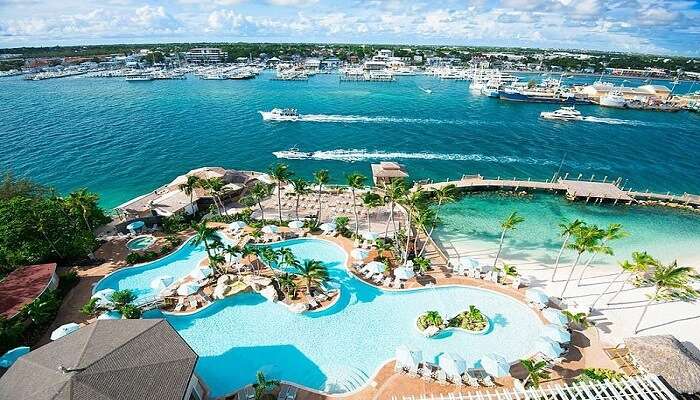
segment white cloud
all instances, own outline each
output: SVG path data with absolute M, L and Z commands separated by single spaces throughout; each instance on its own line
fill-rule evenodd
M 268 0 L 268 3 L 272 5 L 281 6 L 291 6 L 300 7 L 307 6 L 318 3 L 318 0 Z

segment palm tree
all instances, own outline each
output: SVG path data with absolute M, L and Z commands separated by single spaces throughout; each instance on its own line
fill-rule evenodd
M 234 257 L 243 255 L 242 254 L 242 249 L 237 246 L 227 244 L 222 249 L 224 253 L 228 255 L 228 260 L 227 260 L 229 264 L 232 264 Z
M 440 220 L 439 217 L 439 212 L 443 204 L 454 202 L 456 199 L 457 192 L 455 184 L 449 184 L 433 191 L 433 199 L 437 202 L 437 207 L 435 213 L 434 225 L 432 224 L 428 233 L 428 236 L 431 237 Z M 426 239 L 418 255 L 422 255 L 428 242 Z
M 384 237 L 388 237 L 388 232 L 389 224 L 393 225 L 394 234 L 396 234 L 396 227 L 394 217 L 394 213 L 396 202 L 403 197 L 406 191 L 408 190 L 405 181 L 401 179 L 390 180 L 390 184 L 385 187 L 385 198 L 390 205 L 390 213 L 387 219 L 385 230 Z
M 646 272 L 650 266 L 658 266 L 659 262 L 645 252 L 632 252 L 632 262 L 626 260 L 620 264 L 621 269 L 618 274 L 612 279 L 608 285 L 599 295 L 594 301 L 591 306 L 592 309 L 602 297 L 623 274 L 628 273 L 629 277 L 625 279 L 617 292 L 609 299 L 608 304 L 621 292 L 627 282 L 632 279 L 632 277 L 637 276 L 637 274 Z
M 193 195 L 196 188 L 201 186 L 201 179 L 194 175 L 188 175 L 185 183 L 179 184 L 179 189 L 187 195 L 189 196 L 190 203 L 190 207 L 194 214 L 193 199 Z
M 377 250 L 378 254 L 378 259 L 384 259 L 384 254 L 386 251 L 390 251 L 392 246 L 384 239 L 379 238 L 375 240 L 375 246 Z
M 219 254 L 213 254 L 209 256 L 209 265 L 212 269 L 218 275 L 226 273 L 226 271 L 222 268 L 221 267 L 225 265 L 226 259 L 223 255 Z
M 428 311 L 422 316 L 423 322 L 426 324 L 426 328 L 428 326 L 434 326 L 438 327 L 442 325 L 444 321 L 443 320 L 442 316 L 440 315 L 438 311 Z
M 414 218 L 414 212 L 420 212 L 425 206 L 425 193 L 421 187 L 418 187 L 417 190 L 405 192 L 403 197 L 399 201 L 404 205 L 408 212 L 408 225 L 406 229 L 406 242 L 403 254 L 403 261 L 407 260 L 408 256 L 409 246 L 411 238 L 411 224 Z
M 369 232 L 371 229 L 371 222 L 370 217 L 372 209 L 381 206 L 383 203 L 381 198 L 378 194 L 371 192 L 366 192 L 362 197 L 363 205 L 368 209 L 367 216 L 367 228 Z
M 607 229 L 603 231 L 603 236 L 601 242 L 602 247 L 601 248 L 602 251 L 594 252 L 588 260 L 583 269 L 580 275 L 578 280 L 577 285 L 580 285 L 586 271 L 590 267 L 592 263 L 595 259 L 598 254 L 612 255 L 613 253 L 612 249 L 604 245 L 613 240 L 617 240 L 625 237 L 629 235 L 626 231 L 623 230 L 621 224 L 610 224 Z
M 282 185 L 289 181 L 294 174 L 293 172 L 289 170 L 288 165 L 279 163 L 270 168 L 269 174 L 275 181 L 277 185 L 278 209 L 279 223 L 282 224 L 281 194 Z
M 312 286 L 321 284 L 329 280 L 328 270 L 319 260 L 310 260 L 306 259 L 302 264 L 296 266 L 298 273 L 306 282 L 307 293 L 311 296 L 311 290 Z
M 676 260 L 671 265 L 661 265 L 655 268 L 649 280 L 654 288 L 654 293 L 649 296 L 649 300 L 645 305 L 642 313 L 635 328 L 635 334 L 639 333 L 639 328 L 648 308 L 653 302 L 677 300 L 684 301 L 693 301 L 698 297 L 699 293 L 691 285 L 700 278 L 693 268 L 689 267 L 679 267 Z
M 561 293 L 562 300 L 564 299 L 564 295 L 570 281 L 583 253 L 588 252 L 602 251 L 600 248 L 601 246 L 599 242 L 602 236 L 602 232 L 597 226 L 593 225 L 594 226 L 583 226 L 576 230 L 573 235 L 575 239 L 573 243 L 568 243 L 567 248 L 577 251 L 577 255 L 571 269 Z
M 417 230 L 416 234 L 414 238 L 414 253 L 418 256 L 422 255 L 428 241 L 427 236 L 419 253 L 418 251 L 419 231 L 427 232 L 427 227 L 433 227 L 438 226 L 439 222 L 436 210 L 432 208 L 423 208 L 418 210 L 418 214 L 416 216 L 414 220 L 414 224 Z
M 561 313 L 566 316 L 567 319 L 570 326 L 574 325 L 582 329 L 585 329 L 590 326 L 590 322 L 588 319 L 588 314 L 581 312 L 572 312 L 568 310 L 565 310 Z
M 280 380 L 267 380 L 263 372 L 259 370 L 256 375 L 256 381 L 253 385 L 254 391 L 254 400 L 261 400 L 265 394 L 267 394 L 274 390 L 280 384 Z
M 220 177 L 214 177 L 202 181 L 202 186 L 209 190 L 210 194 L 212 197 L 220 215 L 222 212 L 226 213 L 225 207 L 221 198 L 221 196 L 225 191 L 225 184 Z
M 581 220 L 577 219 L 570 223 L 560 223 L 559 226 L 561 231 L 560 236 L 564 238 L 562 245 L 556 259 L 554 269 L 552 274 L 551 281 L 554 281 L 561 257 L 565 248 L 566 248 L 569 241 L 576 231 L 582 227 L 586 226 L 586 223 Z
M 216 235 L 217 229 L 207 226 L 205 222 L 203 222 L 197 225 L 192 225 L 196 232 L 191 244 L 196 246 L 202 243 L 204 244 L 208 257 L 211 258 L 212 254 L 211 252 L 212 246 L 209 242 L 220 242 L 220 238 Z
M 547 366 L 547 361 L 540 361 L 536 362 L 528 359 L 524 359 L 519 361 L 528 373 L 527 377 L 524 382 L 524 385 L 530 384 L 533 388 L 538 388 L 542 380 L 549 378 L 549 374 L 546 370 Z
M 357 206 L 356 202 L 355 191 L 363 188 L 366 177 L 359 173 L 355 172 L 347 175 L 346 178 L 347 184 L 350 188 L 352 196 L 353 207 L 353 211 L 355 222 L 355 234 L 357 237 L 359 230 L 359 223 L 357 211 Z
M 501 252 L 505 236 L 508 231 L 516 229 L 517 225 L 523 222 L 524 218 L 520 216 L 517 212 L 513 212 L 501 223 L 502 233 L 500 238 L 499 247 L 493 266 L 495 268 Z
M 318 206 L 317 221 L 321 221 L 321 205 L 322 189 L 324 185 L 329 184 L 330 178 L 329 171 L 325 169 L 322 169 L 314 172 L 314 181 L 318 188 L 317 195 Z
M 299 218 L 299 211 L 298 213 L 300 196 L 304 195 L 310 192 L 309 185 L 307 181 L 302 178 L 297 178 L 290 181 L 293 187 L 293 190 L 296 197 L 295 213 L 297 221 Z
M 299 264 L 299 262 L 294 254 L 291 249 L 287 248 L 283 248 L 278 251 L 279 260 L 280 258 L 279 265 L 280 267 L 284 265 L 296 268 Z
M 280 288 L 284 293 L 294 298 L 297 286 L 295 281 L 296 275 L 289 273 L 284 273 L 277 278 Z
M 270 196 L 272 191 L 271 186 L 262 182 L 256 182 L 246 197 L 244 197 L 243 201 L 246 205 L 251 206 L 257 204 L 261 213 L 261 220 L 265 221 L 264 209 L 262 205 L 262 201 L 266 198 Z
M 418 270 L 420 274 L 424 274 L 427 272 L 431 265 L 431 263 L 430 259 L 423 257 L 417 257 L 413 259 L 414 265 Z
M 77 211 L 81 214 L 85 224 L 89 232 L 92 232 L 92 228 L 88 217 L 91 210 L 98 200 L 99 198 L 96 194 L 89 192 L 84 188 L 83 188 L 69 194 L 66 199 L 66 202 L 69 207 Z

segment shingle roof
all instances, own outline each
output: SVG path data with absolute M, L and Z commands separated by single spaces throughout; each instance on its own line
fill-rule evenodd
M 72 333 L 35 350 L 20 358 L 0 379 L 0 399 L 11 399 L 56 400 L 60 399 L 83 400 L 182 400 L 187 389 L 197 358 L 196 354 L 164 319 L 143 319 L 139 320 L 99 320 Z
M 56 269 L 56 263 L 40 264 L 20 267 L 8 274 L 0 283 L 0 314 L 6 318 L 10 318 L 14 316 L 26 305 L 30 303 L 42 293 L 46 290 Z
M 666 380 L 670 386 L 678 392 L 691 394 L 700 392 L 700 362 L 678 339 L 670 335 L 656 335 L 654 336 L 644 336 L 625 338 L 624 342 L 636 362 L 648 372 L 660 376 Z

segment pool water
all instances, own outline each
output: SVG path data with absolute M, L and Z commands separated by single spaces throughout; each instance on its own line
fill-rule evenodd
M 142 250 L 146 249 L 152 245 L 155 241 L 155 237 L 148 235 L 139 236 L 127 242 L 126 246 L 131 250 Z
M 252 382 L 257 371 L 263 371 L 273 378 L 292 382 L 321 391 L 346 392 L 358 389 L 367 384 L 379 367 L 394 356 L 395 349 L 402 344 L 421 351 L 425 360 L 434 362 L 442 352 L 456 352 L 466 359 L 469 366 L 478 366 L 478 359 L 485 354 L 495 352 L 512 362 L 529 355 L 532 344 L 540 335 L 541 324 L 535 314 L 526 306 L 504 295 L 476 288 L 452 286 L 396 292 L 387 292 L 364 283 L 350 275 L 345 268 L 346 252 L 334 243 L 316 239 L 297 239 L 272 245 L 272 248 L 289 247 L 300 261 L 311 258 L 323 261 L 333 281 L 327 285 L 341 288 L 341 298 L 329 309 L 315 313 L 294 314 L 280 304 L 272 303 L 255 293 L 241 294 L 221 300 L 192 315 L 175 316 L 153 311 L 146 314 L 147 318 L 165 317 L 199 356 L 195 371 L 205 380 L 214 397 L 229 394 Z M 437 310 L 444 316 L 452 316 L 467 308 L 469 304 L 476 304 L 491 320 L 494 327 L 485 335 L 476 335 L 458 331 L 450 331 L 436 338 L 424 338 L 414 327 L 417 316 L 426 310 Z M 165 270 L 190 269 L 204 255 L 202 249 L 185 246 L 167 260 L 149 264 L 159 275 Z M 135 270 L 124 270 L 118 279 L 110 279 L 107 283 L 127 287 L 148 287 L 148 264 Z

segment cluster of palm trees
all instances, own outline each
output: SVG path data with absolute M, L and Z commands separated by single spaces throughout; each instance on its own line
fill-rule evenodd
M 177 187 L 189 197 L 190 203 L 190 207 L 194 209 L 193 204 L 194 202 L 193 197 L 197 188 L 201 188 L 207 190 L 210 194 L 214 202 L 218 214 L 227 213 L 223 200 L 224 195 L 227 193 L 226 185 L 220 177 L 205 178 L 201 178 L 195 175 L 188 175 L 186 181 Z

